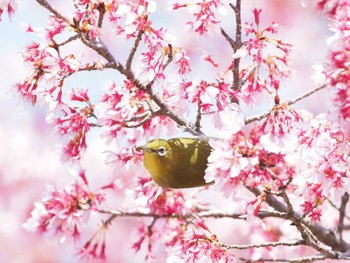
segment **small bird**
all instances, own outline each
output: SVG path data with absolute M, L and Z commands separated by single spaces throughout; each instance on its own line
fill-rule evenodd
M 135 150 L 142 150 L 144 154 L 143 162 L 145 167 L 149 172 L 153 180 L 160 186 L 166 188 L 189 188 L 209 185 L 214 183 L 214 181 L 207 183 L 204 178 L 205 172 L 208 162 L 208 157 L 211 152 L 211 148 L 207 141 L 194 138 L 173 138 L 168 140 L 160 139 L 155 139 L 148 142 L 143 146 L 136 147 Z

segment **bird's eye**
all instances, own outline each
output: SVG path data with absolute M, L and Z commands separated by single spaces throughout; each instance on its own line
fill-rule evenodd
M 165 156 L 167 152 L 166 148 L 162 146 L 163 147 L 159 147 L 157 150 L 158 155 L 161 156 Z

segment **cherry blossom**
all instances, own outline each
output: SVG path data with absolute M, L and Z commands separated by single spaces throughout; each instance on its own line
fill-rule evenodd
M 82 184 L 77 182 L 71 186 L 61 190 L 59 189 L 51 188 L 46 196 L 39 202 L 35 202 L 35 207 L 31 214 L 33 216 L 26 222 L 25 226 L 28 230 L 37 232 L 43 234 L 56 235 L 68 237 L 79 238 L 81 233 L 80 226 L 84 221 L 86 216 L 91 216 L 98 205 L 104 201 L 104 196 L 105 195 L 91 192 Z
M 9 18 L 11 19 L 11 18 L 15 13 L 18 9 L 19 4 L 18 1 L 14 0 L 2 0 L 0 3 L 0 23 L 1 21 L 3 12 L 5 11 L 8 15 Z

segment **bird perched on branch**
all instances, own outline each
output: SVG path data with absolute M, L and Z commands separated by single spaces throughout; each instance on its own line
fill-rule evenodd
M 189 188 L 209 185 L 215 182 L 206 182 L 204 177 L 208 162 L 208 157 L 211 152 L 211 148 L 207 141 L 195 138 L 174 138 L 169 140 L 159 139 L 155 139 L 148 142 L 143 146 L 136 147 L 136 150 L 143 151 L 144 157 L 143 162 L 145 167 L 149 172 L 153 180 L 160 186 L 166 188 Z

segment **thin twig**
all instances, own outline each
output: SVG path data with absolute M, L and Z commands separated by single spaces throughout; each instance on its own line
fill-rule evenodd
M 238 245 L 232 245 L 220 244 L 220 246 L 224 247 L 227 249 L 237 249 L 241 250 L 253 248 L 269 247 L 286 246 L 295 246 L 304 245 L 305 243 L 305 241 L 301 239 L 299 240 L 289 241 L 271 242 L 267 242 L 259 244 Z
M 326 197 L 325 200 L 327 200 L 328 203 L 335 209 L 339 211 L 339 209 L 330 199 Z M 345 214 L 345 218 L 349 220 L 350 220 L 350 216 L 349 216 Z
M 248 263 L 268 262 L 277 262 L 296 263 L 301 263 L 312 262 L 318 260 L 322 260 L 327 259 L 327 257 L 323 255 L 313 255 L 315 256 L 311 256 L 294 258 L 287 259 L 283 258 L 261 258 L 252 260 L 250 259 L 240 258 L 243 262 Z
M 161 98 L 160 98 L 151 91 L 150 90 L 150 95 L 153 101 L 159 106 L 160 110 L 157 112 L 155 113 L 165 115 L 167 116 L 176 122 L 179 126 L 183 128 L 187 131 L 193 135 L 203 135 L 203 133 L 199 131 L 196 131 L 195 126 L 195 125 L 182 119 L 171 109 L 166 105 L 165 104 Z
M 326 88 L 326 84 L 324 84 L 322 85 L 302 94 L 299 96 L 284 103 L 288 104 L 286 105 L 290 105 L 294 104 L 299 101 L 311 95 L 316 92 L 325 88 Z
M 222 27 L 221 29 L 220 27 L 221 33 L 225 38 L 226 40 L 230 45 L 233 50 L 235 49 L 236 45 L 235 41 L 234 41 Z
M 163 73 L 168 66 L 173 60 L 173 50 L 172 45 L 168 44 L 169 45 L 165 48 L 165 52 L 168 58 L 167 62 L 163 63 L 164 61 L 163 62 L 164 57 L 162 58 L 162 62 L 160 66 L 162 69 Z M 145 87 L 148 92 L 152 92 L 152 87 L 155 82 L 157 79 L 157 75 L 156 73 L 152 80 L 148 83 L 147 84 Z
M 141 40 L 144 33 L 144 31 L 140 30 L 138 33 L 134 43 L 133 47 L 130 52 L 129 56 L 126 63 L 126 68 L 127 70 L 131 70 L 131 67 L 133 59 L 138 48 Z
M 183 214 L 165 214 L 161 215 L 152 213 L 145 213 L 136 211 L 134 212 L 130 212 L 119 210 L 98 209 L 98 213 L 105 214 L 113 215 L 113 217 L 109 218 L 108 221 L 109 222 L 116 218 L 121 217 L 149 218 L 158 218 L 156 219 L 164 218 L 193 219 L 193 213 Z M 246 219 L 246 215 L 238 213 L 228 213 L 217 211 L 203 211 L 195 214 L 202 218 L 227 218 L 244 220 Z M 287 219 L 287 214 L 274 211 L 260 210 L 257 216 L 260 218 L 275 217 Z
M 285 103 L 285 104 L 290 105 L 294 104 L 299 101 L 311 95 L 316 92 L 325 88 L 326 86 L 327 85 L 322 85 L 318 87 L 316 87 L 316 88 L 304 93 L 297 97 L 293 99 L 286 102 Z M 247 124 L 251 123 L 255 121 L 258 121 L 269 116 L 272 110 L 270 110 L 266 112 L 261 114 L 249 117 L 245 119 L 245 124 Z
M 39 4 L 45 8 L 51 13 L 58 18 L 65 21 L 68 24 L 70 24 L 69 20 L 61 14 L 55 9 L 45 0 L 36 0 Z
M 79 35 L 75 35 L 68 38 L 68 39 L 60 43 L 55 44 L 58 46 L 63 46 L 75 40 L 79 39 Z

